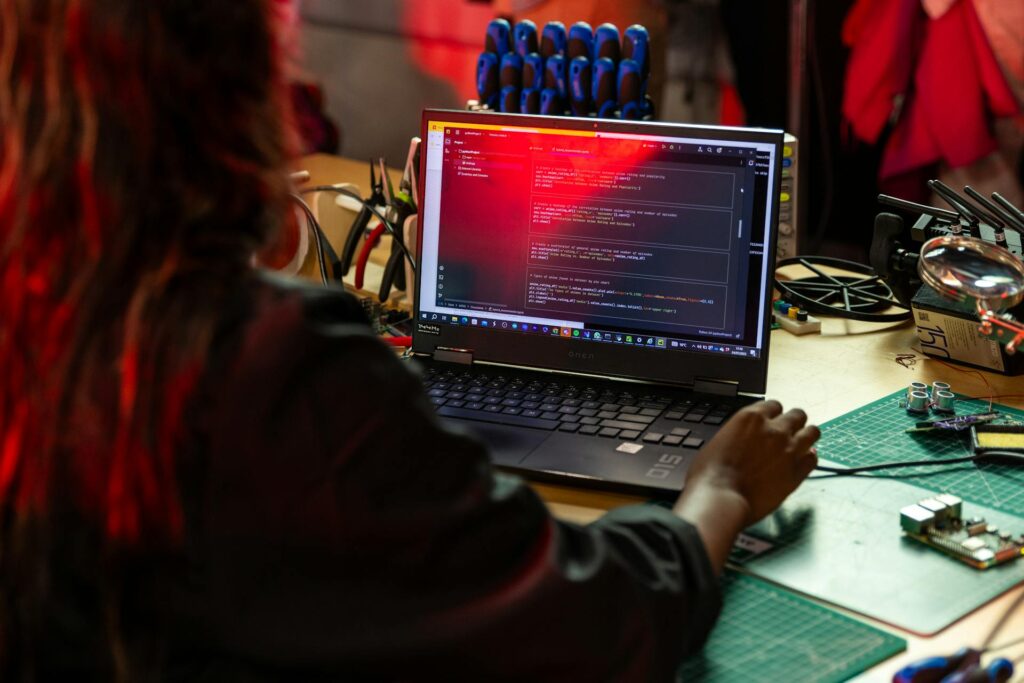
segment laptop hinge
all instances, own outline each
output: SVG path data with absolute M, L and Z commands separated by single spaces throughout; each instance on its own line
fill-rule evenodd
M 738 382 L 697 377 L 694 381 L 694 391 L 701 393 L 707 393 L 717 395 L 730 396 L 734 396 L 738 395 Z
M 473 351 L 469 349 L 463 349 L 438 347 L 435 350 L 432 357 L 435 361 L 461 364 L 466 365 L 472 365 L 473 361 Z

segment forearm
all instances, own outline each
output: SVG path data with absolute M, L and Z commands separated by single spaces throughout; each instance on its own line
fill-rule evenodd
M 749 512 L 749 505 L 739 493 L 727 487 L 711 484 L 701 481 L 694 481 L 686 487 L 673 509 L 674 513 L 694 525 L 704 544 L 710 562 L 715 572 L 721 574 L 736 537 L 743 528 Z

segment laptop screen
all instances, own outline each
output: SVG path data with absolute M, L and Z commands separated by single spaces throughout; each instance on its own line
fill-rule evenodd
M 419 330 L 446 327 L 471 327 L 507 342 L 512 336 L 555 337 L 579 344 L 582 355 L 594 344 L 657 350 L 665 354 L 704 354 L 758 360 L 764 355 L 768 333 L 767 315 L 776 214 L 773 209 L 781 139 L 780 132 L 661 124 L 648 125 L 589 120 L 567 125 L 566 119 L 427 111 L 425 129 L 417 312 Z

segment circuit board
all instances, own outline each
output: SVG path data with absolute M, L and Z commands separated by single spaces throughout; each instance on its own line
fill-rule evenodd
M 964 518 L 962 512 L 962 500 L 949 494 L 941 494 L 904 508 L 900 512 L 901 526 L 907 536 L 978 569 L 987 569 L 994 566 L 1019 559 L 1024 551 L 1024 534 L 1001 529 L 981 518 Z
M 970 432 L 955 433 L 944 431 L 906 433 L 922 418 L 909 414 L 900 404 L 906 392 L 901 390 L 821 425 L 822 436 L 817 446 L 821 459 L 851 467 L 855 467 L 897 461 L 937 460 L 972 455 Z M 940 468 L 926 466 L 879 472 L 879 476 L 899 477 L 903 481 L 937 493 L 949 492 L 968 502 L 989 507 L 1024 519 L 1024 466 L 992 462 L 980 462 Z M 970 400 L 957 394 L 956 411 L 958 415 L 989 412 L 989 402 L 982 400 Z M 991 409 L 1001 413 L 1003 422 L 1024 423 L 1024 411 L 993 403 Z
M 680 670 L 677 680 L 710 683 L 798 681 L 806 683 L 820 683 L 844 681 L 904 650 L 907 643 L 902 639 L 760 580 L 728 571 L 723 581 L 724 607 L 717 625 L 703 651 L 687 660 Z

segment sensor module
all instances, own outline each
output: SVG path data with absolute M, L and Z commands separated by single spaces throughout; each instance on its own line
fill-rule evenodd
M 901 527 L 907 536 L 955 558 L 978 569 L 984 569 L 1015 560 L 1024 554 L 1024 534 L 1015 536 L 980 518 L 962 518 L 962 499 L 949 494 L 942 494 L 903 508 L 900 513 Z

